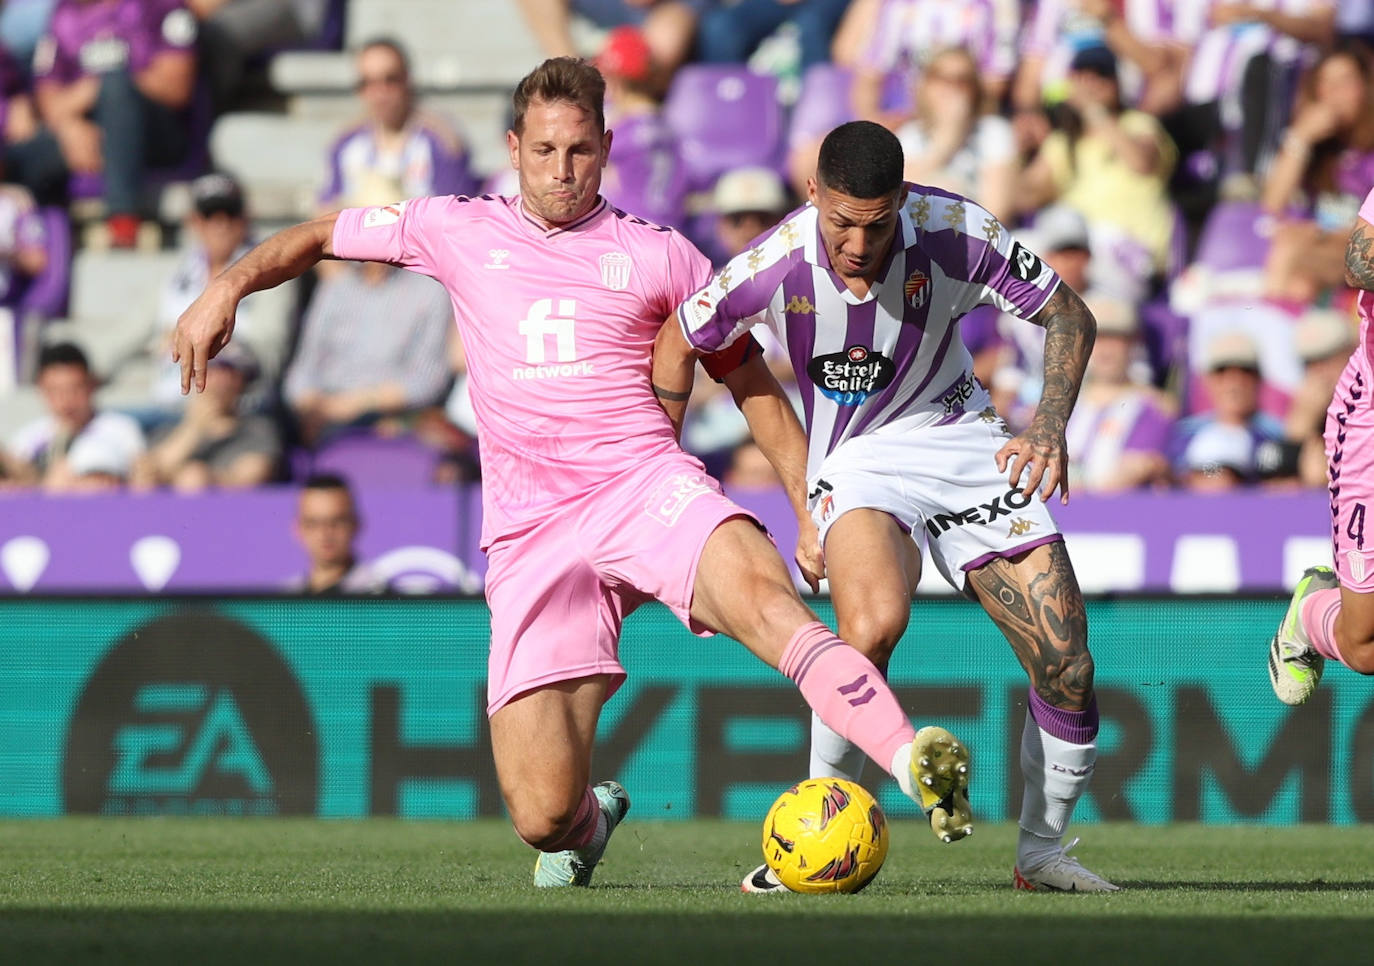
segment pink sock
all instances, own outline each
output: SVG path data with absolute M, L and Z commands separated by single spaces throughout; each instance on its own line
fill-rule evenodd
M 857 746 L 883 769 L 888 770 L 898 750 L 914 739 L 914 730 L 880 672 L 866 657 L 837 637 L 819 621 L 800 626 L 784 649 L 779 669 L 795 682 L 806 701 L 828 727 Z
M 595 836 L 600 815 L 600 806 L 591 788 L 587 787 L 579 804 L 572 823 L 567 833 L 560 839 L 543 847 L 544 852 L 557 852 L 570 849 L 579 849 L 589 844 Z
M 1346 664 L 1337 646 L 1334 629 L 1336 620 L 1340 612 L 1341 592 L 1339 588 L 1330 588 L 1310 594 L 1302 603 L 1300 610 L 1300 621 L 1314 649 L 1324 657 Z

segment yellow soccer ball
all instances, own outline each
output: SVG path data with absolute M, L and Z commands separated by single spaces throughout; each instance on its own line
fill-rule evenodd
M 867 885 L 879 872 L 889 848 L 888 828 L 884 813 L 874 797 L 859 784 L 839 778 L 808 779 L 786 790 L 771 807 L 763 823 L 763 853 L 767 864 L 789 890 L 801 893 L 855 893 Z

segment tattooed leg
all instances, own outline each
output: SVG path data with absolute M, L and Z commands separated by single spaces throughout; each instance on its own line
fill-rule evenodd
M 1007 559 L 998 558 L 969 573 L 969 584 L 981 605 L 1002 631 L 1029 677 L 1032 690 L 1047 704 L 1066 711 L 1082 711 L 1089 705 L 1093 692 L 1093 662 L 1087 646 L 1086 612 L 1078 585 L 1062 541 L 1056 541 Z

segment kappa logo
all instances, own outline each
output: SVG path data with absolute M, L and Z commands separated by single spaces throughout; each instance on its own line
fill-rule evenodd
M 402 201 L 391 204 L 372 208 L 366 211 L 363 217 L 362 225 L 364 229 L 383 227 L 397 223 L 402 216 L 408 202 Z
M 1009 537 L 1023 536 L 1036 526 L 1036 522 L 1026 518 L 1015 518 L 1010 525 L 1008 533 Z
M 1013 275 L 1020 280 L 1028 282 L 1034 281 L 1042 272 L 1042 265 L 1039 257 L 1024 247 L 1018 240 L 1013 245 L 1009 260 L 1011 270 Z
M 785 311 L 789 313 L 806 315 L 814 313 L 815 307 L 806 296 L 793 295 L 785 306 Z
M 509 250 L 505 249 L 489 249 L 488 256 L 492 260 L 482 266 L 486 269 L 497 270 L 506 270 L 511 267 L 506 261 L 510 254 Z
M 926 524 L 926 528 L 930 535 L 937 539 L 954 526 L 983 525 L 991 523 L 1003 516 L 1010 516 L 1014 511 L 1022 509 L 1030 504 L 1032 497 L 1022 493 L 1019 489 L 1011 488 L 1006 493 L 995 498 L 989 502 L 951 513 L 936 513 Z
M 904 291 L 906 298 L 911 306 L 916 309 L 922 308 L 926 303 L 929 293 L 929 277 L 919 269 L 913 271 L 907 279 L 904 285 Z

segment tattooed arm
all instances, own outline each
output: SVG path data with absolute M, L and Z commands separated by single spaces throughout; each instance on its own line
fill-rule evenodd
M 1374 291 L 1374 225 L 1361 218 L 1357 222 L 1347 247 L 1345 261 L 1345 283 L 1354 288 L 1366 291 Z
M 1068 419 L 1077 398 L 1096 333 L 1096 322 L 1078 295 L 1067 285 L 1061 283 L 1047 304 L 1030 321 L 1045 328 L 1043 392 L 1035 414 L 1025 432 L 1006 443 L 996 455 L 999 471 L 1006 472 L 1010 466 L 1009 478 L 1012 486 L 1020 485 L 1023 472 L 1030 467 L 1021 491 L 1028 497 L 1040 487 L 1042 500 L 1048 501 L 1057 487 L 1061 492 L 1061 502 L 1068 503 L 1067 457 L 1065 434 Z

